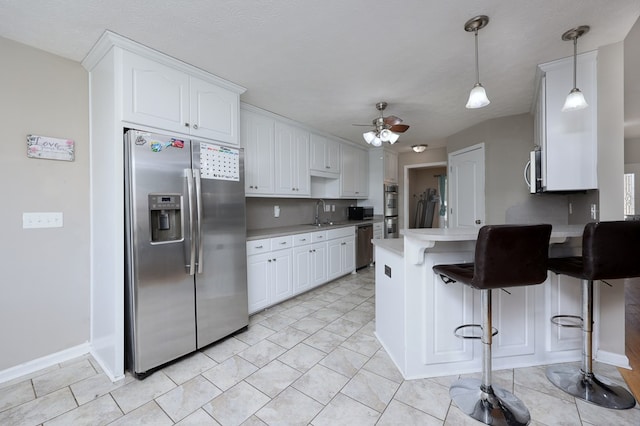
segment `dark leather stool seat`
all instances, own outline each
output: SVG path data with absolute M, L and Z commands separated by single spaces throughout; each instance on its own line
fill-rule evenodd
M 540 284 L 546 280 L 549 243 L 552 225 L 542 224 L 540 225 L 490 225 L 480 228 L 476 243 L 474 263 L 445 265 L 437 265 L 432 268 L 446 282 L 457 281 L 481 291 L 483 360 L 482 371 L 482 379 L 460 379 L 450 387 L 451 398 L 462 411 L 473 418 L 489 425 L 527 425 L 530 420 L 529 411 L 519 398 L 507 391 L 493 386 L 491 380 L 491 346 L 494 333 L 491 324 L 491 290 L 509 287 Z
M 575 397 L 603 407 L 617 409 L 627 409 L 635 406 L 635 399 L 627 390 L 593 374 L 592 365 L 593 295 L 593 281 L 600 280 L 640 277 L 640 222 L 613 221 L 607 222 L 590 223 L 585 226 L 582 243 L 582 256 L 549 259 L 549 270 L 557 274 L 562 274 L 582 279 L 582 323 L 579 327 L 583 329 L 583 350 L 582 369 L 567 366 L 552 366 L 547 369 L 547 378 L 556 386 Z M 561 319 L 568 315 L 556 315 L 551 321 L 562 326 L 570 326 L 562 323 Z

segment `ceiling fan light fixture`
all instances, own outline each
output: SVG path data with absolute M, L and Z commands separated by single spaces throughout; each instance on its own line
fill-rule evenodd
M 566 112 L 580 110 L 588 107 L 588 103 L 587 103 L 583 93 L 577 88 L 576 76 L 577 72 L 577 39 L 589 31 L 591 27 L 584 25 L 569 30 L 564 33 L 561 38 L 565 41 L 573 41 L 574 48 L 573 59 L 573 87 L 566 99 L 561 111 Z
M 384 142 L 388 142 L 391 144 L 395 143 L 398 139 L 399 135 L 393 132 L 388 129 L 382 129 L 379 133 L 379 138 Z
M 425 151 L 427 147 L 427 145 L 420 144 L 418 145 L 413 145 L 412 147 L 413 151 L 417 153 L 421 153 Z
M 485 90 L 479 80 L 478 42 L 478 31 L 487 25 L 489 21 L 489 17 L 485 15 L 479 15 L 467 21 L 464 26 L 465 31 L 470 32 L 474 32 L 475 46 L 475 60 L 476 82 L 470 93 L 466 108 L 471 109 L 480 108 L 489 105 L 490 103 Z
M 472 89 L 470 93 L 469 98 L 466 105 L 466 108 L 471 109 L 481 108 L 490 104 L 490 101 L 487 96 L 485 89 L 480 83 L 476 83 Z
M 382 144 L 382 140 L 378 137 L 374 137 L 374 138 L 371 143 L 372 146 L 376 147 L 380 147 Z
M 376 137 L 376 132 L 374 131 L 369 131 L 364 133 L 363 132 L 363 137 L 368 144 L 372 144 L 372 143 Z

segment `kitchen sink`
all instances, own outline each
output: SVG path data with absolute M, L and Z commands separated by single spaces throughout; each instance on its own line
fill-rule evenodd
M 311 226 L 319 228 L 324 227 L 334 226 L 335 225 L 334 222 L 324 222 L 326 223 L 310 224 L 310 226 Z

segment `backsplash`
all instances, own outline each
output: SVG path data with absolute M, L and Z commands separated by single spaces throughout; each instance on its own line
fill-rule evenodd
M 268 198 L 247 197 L 246 211 L 247 221 L 247 230 L 255 230 L 305 224 L 313 224 L 315 217 L 316 205 L 317 199 Z M 323 212 L 321 203 L 319 207 L 319 215 L 322 222 L 327 220 L 336 222 L 347 220 L 347 207 L 357 204 L 355 199 L 324 199 L 326 206 L 335 206 L 335 211 L 329 212 Z M 274 209 L 277 205 L 279 209 L 279 217 L 274 217 Z

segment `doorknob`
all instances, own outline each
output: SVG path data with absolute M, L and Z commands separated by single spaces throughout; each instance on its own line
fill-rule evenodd
M 481 224 L 481 220 L 477 219 L 476 221 L 475 219 L 475 224 Z

